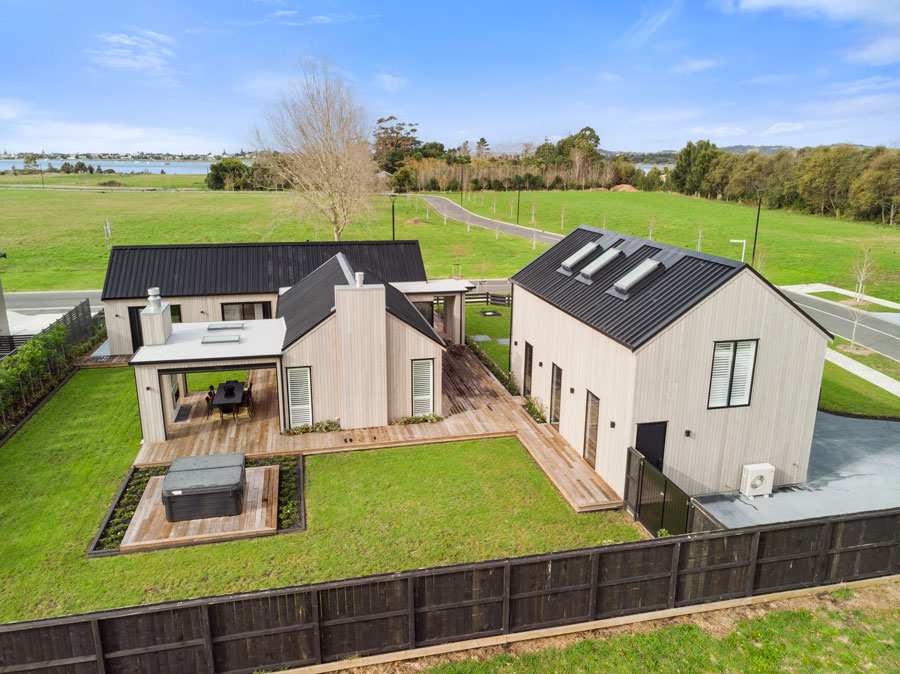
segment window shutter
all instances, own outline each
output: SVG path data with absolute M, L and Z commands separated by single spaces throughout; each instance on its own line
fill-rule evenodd
M 310 368 L 306 367 L 287 368 L 290 427 L 294 427 L 306 424 L 312 424 L 312 412 Z
M 733 355 L 734 342 L 721 342 L 715 344 L 709 395 L 708 407 L 713 408 L 724 407 L 728 405 L 729 388 Z
M 434 408 L 433 403 L 433 360 L 412 360 L 412 416 L 418 416 L 425 415 L 433 413 Z
M 736 406 L 749 404 L 756 349 L 757 342 L 753 341 L 737 341 L 732 381 L 730 405 Z

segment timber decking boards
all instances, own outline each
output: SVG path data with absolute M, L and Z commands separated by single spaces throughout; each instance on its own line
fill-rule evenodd
M 205 542 L 266 533 L 274 533 L 277 528 L 279 466 L 247 468 L 244 496 L 244 510 L 240 515 L 192 520 L 171 523 L 166 520 L 161 494 L 164 476 L 157 476 L 150 479 L 120 545 L 121 550 L 134 550 L 204 541 Z
M 188 422 L 168 425 L 169 442 L 143 443 L 133 465 L 139 467 L 167 465 L 180 456 L 240 452 L 250 458 L 294 454 L 315 454 L 516 436 L 570 506 L 577 512 L 619 508 L 623 500 L 552 427 L 535 423 L 516 399 L 507 392 L 468 348 L 461 345 L 448 345 L 443 361 L 443 405 L 445 417 L 443 422 L 401 425 L 291 436 L 281 435 L 276 395 L 275 371 L 271 369 L 250 371 L 248 383 L 252 380 L 255 406 L 252 418 L 242 415 L 236 421 L 228 417 L 221 421 L 217 412 L 206 418 L 205 392 L 185 394 L 183 403 L 194 405 Z
M 90 355 L 82 358 L 78 363 L 79 367 L 86 369 L 117 367 L 129 366 L 131 355 L 94 356 Z

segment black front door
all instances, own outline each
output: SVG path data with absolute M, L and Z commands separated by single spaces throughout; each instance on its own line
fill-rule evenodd
M 142 328 L 140 318 L 140 313 L 144 307 L 137 306 L 135 307 L 128 307 L 128 313 L 132 345 L 132 352 L 136 352 L 143 344 Z
M 533 348 L 533 347 L 530 343 L 525 342 L 524 364 L 523 385 L 523 395 L 528 397 L 531 393 L 532 381 Z
M 667 425 L 667 421 L 662 422 L 644 423 L 637 425 L 637 432 L 635 444 L 635 449 L 645 456 L 646 460 L 662 472 Z
M 556 364 L 552 364 L 551 396 L 550 402 L 549 421 L 558 431 L 559 426 L 562 388 L 562 370 Z

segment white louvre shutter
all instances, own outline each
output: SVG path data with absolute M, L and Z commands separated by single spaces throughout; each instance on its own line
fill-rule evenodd
M 433 403 L 433 360 L 412 360 L 412 416 L 418 416 L 425 415 L 433 413 L 434 408 Z
M 730 406 L 749 405 L 757 341 L 739 341 L 736 348 L 732 380 Z
M 734 342 L 721 342 L 715 344 L 709 395 L 708 407 L 713 408 L 724 407 L 728 405 L 729 388 L 733 355 Z
M 290 428 L 306 424 L 312 424 L 312 412 L 310 368 L 306 367 L 287 368 L 287 377 L 289 405 Z

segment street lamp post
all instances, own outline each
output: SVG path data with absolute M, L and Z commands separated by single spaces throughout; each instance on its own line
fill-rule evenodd
M 764 190 L 757 188 L 758 200 L 758 208 L 756 222 L 751 260 L 751 266 L 754 266 L 755 262 L 755 254 L 757 243 L 757 239 L 760 215 L 761 203 L 761 196 Z
M 395 240 L 395 200 L 398 194 L 392 193 L 388 196 L 390 196 L 392 208 L 392 241 Z

